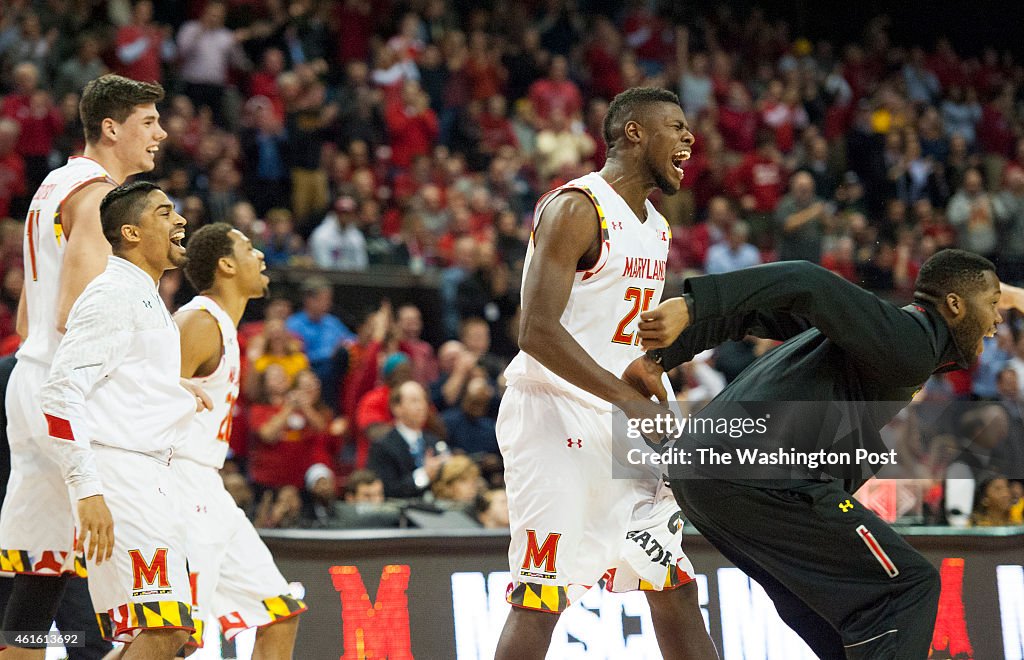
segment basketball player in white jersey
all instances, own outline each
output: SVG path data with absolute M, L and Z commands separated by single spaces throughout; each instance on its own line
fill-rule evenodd
M 77 500 L 94 497 L 105 519 L 99 528 L 99 544 L 89 539 L 89 589 L 98 622 L 106 639 L 130 643 L 123 659 L 171 660 L 195 630 L 191 616 L 192 594 L 185 553 L 186 527 L 181 498 L 169 464 L 174 448 L 183 442 L 198 411 L 211 406 L 207 397 L 181 379 L 179 331 L 160 297 L 157 284 L 164 271 L 184 265 L 185 219 L 176 213 L 167 195 L 152 183 L 142 181 L 119 186 L 105 196 L 100 207 L 103 234 L 113 247 L 106 269 L 87 286 L 69 313 L 66 333 L 55 354 L 49 375 L 40 392 L 40 404 L 64 482 Z M 81 520 L 82 528 L 92 527 L 88 511 Z
M 233 402 L 238 398 L 241 366 L 236 330 L 249 300 L 265 296 L 268 281 L 263 255 L 244 234 L 224 222 L 201 227 L 188 241 L 188 260 L 184 274 L 200 294 L 180 309 L 174 317 L 181 330 L 182 377 L 190 379 L 210 396 L 214 407 L 197 415 L 186 442 L 176 450 L 171 466 L 185 502 L 189 533 L 187 547 L 196 605 L 193 614 L 196 630 L 192 643 L 202 646 L 204 629 L 218 626 L 228 640 L 249 627 L 258 627 L 253 657 L 291 659 L 300 614 L 307 607 L 288 593 L 288 585 L 256 530 L 226 490 L 218 470 L 223 467 L 231 431 Z
M 25 283 L 18 311 L 18 332 L 24 339 L 6 397 L 12 466 L 8 490 L 0 518 L 0 570 L 16 572 L 12 594 L 5 611 L 3 630 L 48 631 L 66 584 L 65 574 L 85 574 L 81 562 L 76 564 L 76 534 L 71 501 L 59 469 L 48 451 L 49 439 L 38 396 L 61 338 L 69 310 L 87 284 L 105 269 L 111 249 L 101 230 L 99 208 L 104 195 L 131 175 L 152 170 L 159 143 L 166 137 L 155 105 L 165 95 L 161 86 L 110 75 L 91 81 L 82 92 L 80 107 L 86 142 L 84 154 L 50 173 L 33 195 L 26 220 L 24 242 Z M 11 649 L 6 650 L 5 658 L 44 658 L 45 649 Z M 97 498 L 89 497 L 74 503 L 80 513 L 98 513 Z M 93 532 L 93 540 L 99 539 L 96 530 L 77 530 L 79 541 Z
M 670 235 L 669 225 L 646 198 L 656 187 L 668 195 L 678 192 L 683 174 L 680 165 L 690 154 L 694 138 L 675 94 L 659 88 L 633 88 L 614 98 L 603 126 L 609 155 L 603 169 L 575 180 L 541 197 L 527 254 L 522 295 L 521 351 L 505 371 L 508 387 L 498 412 L 497 435 L 504 459 L 511 528 L 509 558 L 512 575 L 508 601 L 513 605 L 498 643 L 496 659 L 515 660 L 545 657 L 559 614 L 603 578 L 608 591 L 645 591 L 659 644 L 664 658 L 717 658 L 716 651 L 704 627 L 691 565 L 681 550 L 681 516 L 669 490 L 661 480 L 612 479 L 612 403 L 634 418 L 652 418 L 665 410 L 639 394 L 621 378 L 628 365 L 643 353 L 637 328 L 639 313 L 657 304 L 662 294 Z

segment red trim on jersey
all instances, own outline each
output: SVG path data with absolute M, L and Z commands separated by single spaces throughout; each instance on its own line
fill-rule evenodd
M 535 207 L 534 217 L 530 240 L 535 243 L 535 233 L 540 216 L 549 201 L 562 192 L 567 190 L 580 192 L 593 204 L 599 223 L 599 238 L 601 242 L 601 250 L 595 264 L 587 269 L 576 269 L 575 273 L 584 273 L 583 280 L 587 280 L 601 270 L 607 261 L 610 247 L 610 241 L 605 239 L 601 231 L 600 223 L 601 217 L 597 202 L 593 195 L 589 190 L 582 186 L 566 184 L 543 194 L 539 199 Z
M 68 420 L 43 413 L 47 422 L 49 436 L 56 438 L 71 441 L 75 441 L 70 423 Z
M 110 183 L 116 187 L 117 183 L 108 175 L 104 175 L 86 180 L 72 188 L 57 205 L 57 210 L 54 219 L 54 224 L 60 224 L 66 238 L 68 233 L 62 222 L 62 208 L 64 203 L 71 197 L 85 187 L 98 182 L 106 182 Z

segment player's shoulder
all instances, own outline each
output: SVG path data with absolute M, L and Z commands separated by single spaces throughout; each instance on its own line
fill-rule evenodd
M 187 334 L 203 337 L 210 335 L 219 336 L 219 321 L 209 309 L 198 307 L 185 307 L 177 311 L 173 316 L 183 336 Z
M 554 218 L 561 218 L 565 222 L 572 222 L 581 220 L 592 221 L 597 217 L 597 208 L 592 194 L 580 187 L 571 187 L 567 186 L 553 190 L 547 194 L 549 198 L 540 210 L 539 217 L 549 222 Z

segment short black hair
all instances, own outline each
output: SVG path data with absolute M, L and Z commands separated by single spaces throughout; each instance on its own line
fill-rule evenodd
M 984 273 L 988 271 L 995 272 L 995 267 L 991 261 L 977 254 L 959 249 L 945 249 L 936 253 L 922 265 L 915 284 L 915 291 L 940 300 L 950 293 L 955 293 L 961 296 L 967 296 L 978 291 L 984 282 Z
M 155 184 L 148 181 L 138 181 L 131 183 L 123 184 L 109 191 L 101 201 L 100 208 L 101 225 L 104 236 L 115 250 L 122 242 L 121 229 L 124 224 L 138 225 L 141 214 L 145 207 L 147 198 L 151 192 L 161 189 Z
M 648 108 L 654 104 L 665 103 L 679 105 L 679 99 L 676 94 L 666 89 L 654 87 L 635 87 L 627 90 L 615 96 L 609 107 L 603 123 L 603 136 L 606 144 L 611 149 L 624 134 L 625 124 L 629 121 L 639 121 Z
M 210 290 L 214 283 L 219 260 L 223 257 L 232 256 L 234 248 L 234 242 L 229 233 L 235 229 L 230 224 L 219 222 L 201 227 L 191 237 L 186 245 L 188 260 L 184 268 L 184 273 L 188 280 L 196 290 L 201 293 Z
M 91 81 L 84 87 L 79 105 L 79 112 L 83 127 L 86 143 L 97 144 L 102 134 L 102 123 L 104 119 L 110 118 L 119 123 L 123 123 L 132 113 L 137 106 L 161 102 L 164 97 L 164 88 L 158 83 L 142 82 L 114 74 L 107 74 Z

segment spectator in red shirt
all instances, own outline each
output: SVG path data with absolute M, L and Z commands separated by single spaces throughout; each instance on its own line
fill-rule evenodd
M 725 196 L 716 196 L 709 201 L 706 221 L 696 225 L 691 229 L 689 237 L 689 253 L 686 258 L 686 263 L 699 267 L 705 263 L 708 249 L 712 246 L 726 240 L 736 217 L 732 203 Z
M 744 85 L 739 82 L 731 82 L 729 89 L 728 101 L 719 108 L 718 127 L 729 150 L 744 153 L 752 151 L 755 147 L 755 139 L 759 121 L 757 113 L 753 108 L 750 94 Z
M 421 338 L 423 327 L 423 319 L 419 308 L 413 304 L 407 304 L 399 307 L 397 311 L 397 327 L 400 350 L 409 357 L 412 368 L 412 379 L 427 387 L 438 378 L 439 374 L 437 360 L 432 346 Z
M 927 60 L 927 66 L 937 77 L 943 90 L 948 90 L 952 87 L 963 87 L 968 83 L 963 64 L 947 38 L 940 38 L 936 44 L 935 52 Z
M 500 53 L 490 42 L 491 37 L 487 33 L 480 31 L 476 31 L 471 34 L 468 55 L 465 65 L 465 72 L 469 80 L 471 96 L 474 100 L 486 100 L 502 92 L 508 74 L 501 62 Z
M 370 42 L 374 31 L 375 17 L 372 3 L 368 0 L 344 0 L 343 2 L 333 3 L 334 11 L 333 23 L 337 31 L 344 30 L 344 38 L 337 39 L 337 58 L 339 63 L 343 65 L 351 61 L 357 60 L 366 61 L 370 54 Z
M 794 96 L 796 89 L 786 90 L 780 80 L 774 79 L 769 83 L 764 94 L 758 103 L 759 119 L 761 125 L 774 130 L 777 148 L 787 154 L 793 149 L 796 130 L 806 127 L 808 123 L 807 113 Z
M 758 132 L 756 150 L 746 156 L 740 164 L 729 174 L 729 189 L 733 197 L 739 200 L 743 212 L 772 213 L 785 192 L 786 172 L 782 164 L 782 157 L 776 147 L 774 133 L 767 128 Z
M 635 8 L 626 17 L 622 26 L 626 41 L 639 58 L 641 67 L 650 75 L 658 74 L 669 60 L 675 57 L 673 28 L 660 16 L 649 9 L 646 3 L 634 3 Z
M 49 171 L 48 157 L 53 147 L 54 140 L 63 129 L 63 120 L 49 93 L 38 88 L 39 74 L 37 67 L 29 62 L 23 62 L 14 67 L 15 92 L 4 97 L 1 114 L 18 122 L 20 129 L 20 137 L 17 144 L 17 150 L 24 159 L 26 172 L 26 188 L 33 190 L 38 187 Z
M 548 77 L 535 81 L 529 88 L 528 97 L 533 107 L 538 129 L 547 127 L 555 110 L 560 110 L 567 117 L 574 117 L 583 110 L 582 96 L 576 84 L 568 79 L 568 60 L 563 56 L 554 56 L 551 62 Z
M 986 47 L 983 52 L 981 65 L 973 72 L 972 85 L 981 97 L 986 97 L 997 94 L 1007 80 L 1007 73 L 1000 64 L 998 51 L 993 47 Z
M 480 129 L 480 151 L 488 156 L 493 157 L 501 146 L 508 145 L 518 149 L 519 143 L 507 114 L 507 103 L 505 97 L 497 94 L 487 99 L 485 108 L 478 118 L 478 122 Z
M 7 117 L 0 119 L 0 218 L 11 216 L 12 201 L 26 195 L 27 191 L 25 184 L 25 163 L 23 157 L 15 149 L 20 131 L 20 127 L 16 121 Z
M 584 53 L 584 59 L 590 74 L 590 91 L 593 96 L 609 101 L 624 89 L 619 63 L 622 51 L 622 36 L 608 18 L 597 17 L 592 30 L 592 38 Z
M 712 126 L 708 132 L 701 132 L 701 142 L 697 142 L 690 160 L 684 162 L 683 166 L 686 173 L 682 184 L 684 188 L 691 190 L 696 208 L 706 208 L 713 196 L 727 195 L 726 184 L 729 172 L 728 159 L 723 138 Z
M 264 371 L 262 401 L 251 406 L 249 412 L 249 426 L 255 432 L 249 455 L 250 476 L 257 489 L 274 490 L 287 486 L 303 489 L 306 473 L 314 464 L 334 465 L 328 449 L 327 434 L 330 417 L 319 402 L 319 382 L 311 372 L 304 372 L 305 378 L 296 378 L 296 386 L 289 388 L 287 375 L 281 366 L 273 364 Z
M 153 22 L 153 3 L 149 0 L 140 0 L 133 6 L 132 23 L 122 26 L 117 32 L 115 41 L 116 57 L 114 64 L 114 72 L 132 79 L 149 82 L 162 82 L 163 78 L 161 63 L 174 57 L 175 49 L 168 30 Z
M 405 169 L 409 167 L 416 156 L 430 153 L 437 139 L 439 132 L 439 124 L 436 114 L 429 107 L 430 100 L 417 81 L 408 80 L 404 83 L 400 98 L 392 100 L 386 109 L 385 118 L 389 133 L 392 152 L 392 162 L 397 168 Z
M 286 109 L 278 87 L 278 77 L 285 69 L 284 53 L 279 48 L 268 48 L 263 54 L 261 68 L 252 74 L 249 81 L 249 97 L 263 96 L 269 99 L 279 120 L 284 121 Z
M 393 353 L 384 360 L 380 372 L 384 382 L 366 393 L 357 404 L 355 414 L 356 451 L 355 468 L 365 467 L 370 444 L 390 432 L 393 419 L 388 400 L 391 391 L 403 383 L 412 379 L 412 366 L 407 356 L 402 353 Z
M 978 126 L 978 142 L 983 151 L 1006 157 L 1012 156 L 1016 137 L 1012 120 L 1013 114 L 1013 85 L 1006 85 L 998 95 L 983 107 L 981 120 Z
M 823 255 L 821 261 L 821 266 L 856 284 L 859 280 L 857 273 L 853 238 L 846 235 L 837 240 L 835 246 Z

